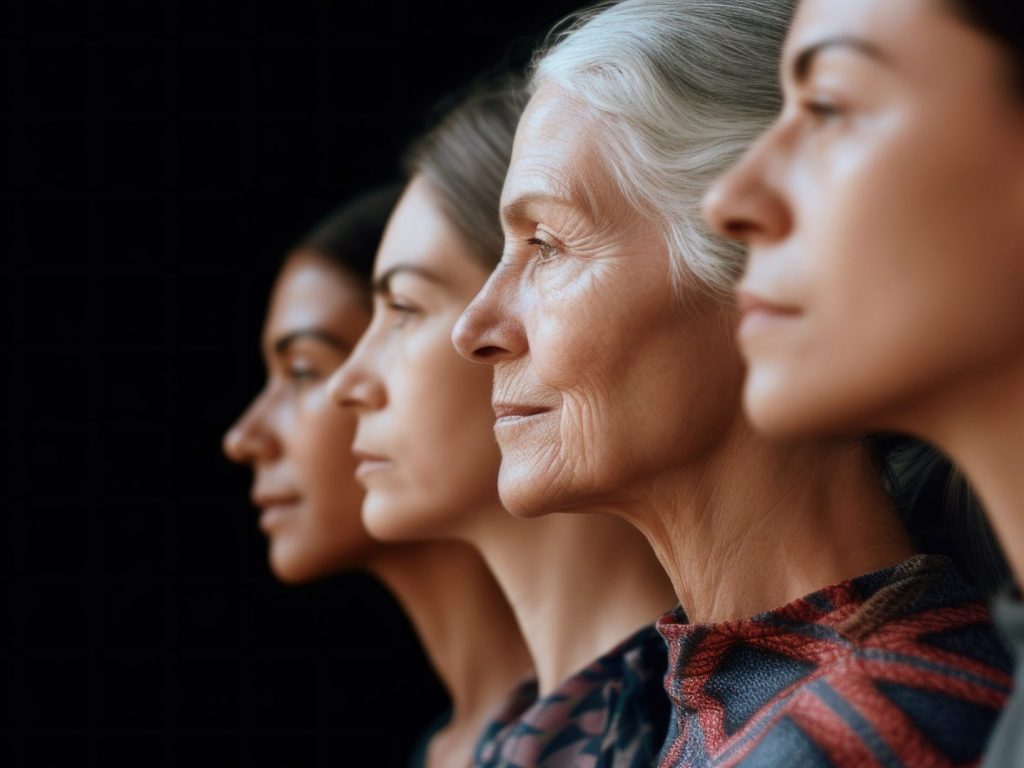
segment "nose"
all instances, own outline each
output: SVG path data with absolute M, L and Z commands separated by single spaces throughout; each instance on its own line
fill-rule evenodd
M 225 434 L 222 443 L 222 448 L 225 454 L 231 461 L 241 464 L 253 464 L 274 459 L 280 454 L 281 446 L 267 420 L 267 406 L 268 394 L 265 389 L 251 404 Z
M 385 389 L 381 380 L 375 373 L 370 363 L 368 346 L 365 342 L 368 336 L 364 336 L 348 358 L 331 376 L 327 385 L 329 395 L 336 405 L 343 408 L 352 408 L 358 410 L 375 410 L 383 408 L 387 401 Z
M 492 365 L 505 360 L 513 359 L 525 353 L 528 347 L 525 332 L 521 321 L 515 269 L 500 263 L 481 290 L 459 317 L 452 334 L 452 341 L 457 351 L 464 357 L 473 362 Z
M 704 219 L 712 229 L 722 236 L 749 244 L 757 242 L 773 242 L 785 237 L 792 228 L 792 216 L 784 197 L 771 180 L 770 169 L 777 156 L 769 134 L 765 134 L 735 166 L 718 180 L 705 195 L 702 208 Z

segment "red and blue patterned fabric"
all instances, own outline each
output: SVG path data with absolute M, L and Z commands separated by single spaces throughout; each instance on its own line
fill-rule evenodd
M 649 768 L 654 765 L 664 740 L 668 724 L 669 704 L 661 684 L 667 663 L 665 644 L 653 625 L 644 628 L 567 680 L 553 693 L 537 700 L 536 683 L 528 683 L 518 689 L 484 733 L 475 750 L 474 761 L 475 768 Z
M 698 766 L 757 768 L 783 767 L 946 766 L 976 765 L 1012 686 L 1008 651 L 992 626 L 989 610 L 976 591 L 957 574 L 949 560 L 935 556 L 916 556 L 894 567 L 815 592 L 780 609 L 750 618 L 718 624 L 687 624 L 678 614 L 667 614 L 657 624 L 669 647 L 669 669 L 664 684 L 673 704 L 673 717 L 661 761 L 662 768 Z

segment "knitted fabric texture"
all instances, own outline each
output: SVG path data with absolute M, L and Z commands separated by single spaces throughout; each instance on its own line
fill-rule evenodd
M 677 613 L 666 614 L 656 625 L 669 645 L 669 668 L 664 684 L 673 704 L 673 715 L 661 760 L 662 768 L 698 766 L 761 768 L 775 767 L 954 766 L 977 764 L 1011 686 L 1009 652 L 991 625 L 990 611 L 976 591 L 957 574 L 948 558 L 917 555 L 899 565 L 815 592 L 782 608 L 752 618 L 716 624 L 686 624 Z
M 484 733 L 475 751 L 474 764 L 477 768 L 647 768 L 654 764 L 667 730 L 669 705 L 661 684 L 666 666 L 666 645 L 652 625 L 641 630 L 570 678 L 549 695 L 537 700 L 536 683 L 530 683 L 518 689 Z

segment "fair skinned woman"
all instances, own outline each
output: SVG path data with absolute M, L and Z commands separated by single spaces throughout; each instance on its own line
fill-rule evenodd
M 510 516 L 501 506 L 496 487 L 500 456 L 492 434 L 491 371 L 464 361 L 450 345 L 454 322 L 486 280 L 501 251 L 501 231 L 497 221 L 497 205 L 522 100 L 515 85 L 490 84 L 471 93 L 413 148 L 410 158 L 410 180 L 389 223 L 374 268 L 374 313 L 371 325 L 331 385 L 337 401 L 359 417 L 354 450 L 361 461 L 356 474 L 367 491 L 363 518 L 372 534 L 391 542 L 450 539 L 471 543 L 484 557 L 513 607 L 536 670 L 537 684 L 517 690 L 488 726 L 473 760 L 477 766 L 564 766 L 649 764 L 657 755 L 667 724 L 667 703 L 659 685 L 665 663 L 664 648 L 651 623 L 673 600 L 671 588 L 644 538 L 619 519 L 563 516 L 530 523 Z
M 984 504 L 1019 585 L 1024 577 L 1024 481 L 1019 470 L 1019 441 L 1024 428 L 1024 246 L 1024 96 L 1021 92 L 1024 30 L 1017 6 L 985 0 L 908 0 L 902 3 L 806 0 L 788 39 L 782 67 L 786 104 L 780 118 L 707 198 L 707 219 L 722 232 L 750 243 L 751 262 L 739 289 L 743 316 L 738 339 L 751 368 L 743 396 L 753 423 L 771 434 L 794 436 L 890 430 L 916 435 L 938 446 L 965 471 Z M 1024 705 L 1006 721 L 992 757 L 995 765 L 1019 764 L 1024 758 L 1020 734 Z M 1008 599 L 997 604 L 1008 635 L 1018 649 L 1024 648 L 1024 609 Z
M 350 414 L 340 412 L 327 395 L 326 382 L 353 349 L 370 321 L 368 270 L 386 220 L 397 198 L 397 189 L 372 193 L 335 214 L 290 253 L 275 283 L 261 343 L 267 370 L 266 386 L 224 438 L 225 451 L 231 459 L 254 468 L 252 502 L 262 510 L 258 524 L 268 537 L 270 566 L 279 579 L 290 584 L 304 583 L 344 570 L 363 569 L 376 577 L 394 594 L 406 612 L 452 701 L 452 715 L 422 745 L 434 765 L 461 765 L 496 700 L 529 669 L 525 650 L 510 610 L 486 566 L 473 549 L 453 541 L 402 545 L 382 544 L 371 539 L 359 518 L 363 494 L 352 474 L 356 464 L 350 448 L 355 424 Z M 425 765 L 422 755 L 417 755 L 412 765 Z
M 677 611 L 658 623 L 671 649 L 666 688 L 676 707 L 662 765 L 804 765 L 927 764 L 976 759 L 1007 690 L 1006 666 L 978 595 L 944 557 L 918 555 L 881 478 L 883 470 L 867 446 L 857 441 L 782 443 L 761 437 L 748 426 L 739 407 L 744 368 L 731 338 L 736 312 L 727 294 L 744 254 L 706 231 L 699 220 L 700 199 L 710 183 L 774 116 L 778 102 L 775 65 L 789 19 L 785 3 L 708 0 L 625 2 L 582 15 L 540 58 L 533 75 L 532 97 L 520 124 L 501 202 L 506 243 L 502 263 L 462 317 L 453 337 L 463 356 L 494 368 L 495 433 L 503 455 L 499 483 L 502 500 L 514 514 L 537 518 L 556 512 L 605 512 L 629 521 L 646 534 L 669 575 L 689 622 Z M 987 638 L 993 650 L 979 658 L 929 644 L 932 631 L 960 639 Z

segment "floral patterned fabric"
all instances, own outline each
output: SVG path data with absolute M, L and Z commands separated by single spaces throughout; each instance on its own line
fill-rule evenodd
M 478 768 L 648 768 L 654 764 L 666 734 L 669 706 L 661 682 L 666 666 L 666 645 L 652 625 L 636 633 L 620 645 L 568 679 L 552 694 L 537 700 L 537 684 L 530 682 L 520 687 L 484 733 L 475 752 L 474 765 Z

